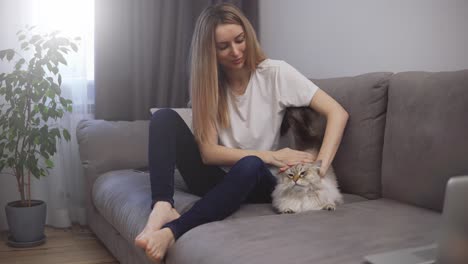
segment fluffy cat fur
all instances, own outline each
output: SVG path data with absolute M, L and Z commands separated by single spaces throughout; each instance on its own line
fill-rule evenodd
M 312 163 L 300 163 L 289 168 L 278 175 L 278 183 L 272 194 L 272 203 L 274 208 L 280 213 L 297 213 L 312 210 L 335 210 L 337 205 L 343 202 L 342 194 L 339 191 L 335 173 L 331 165 L 322 179 L 319 175 L 319 170 L 321 165 L 321 161 L 316 161 Z M 297 108 L 288 108 L 285 115 L 281 128 L 281 134 L 284 135 L 291 129 L 294 139 L 294 145 L 296 149 L 309 152 L 316 156 L 323 140 L 324 133 L 326 122 L 325 118 L 315 111 L 307 107 L 301 107 Z
M 286 135 L 289 131 L 292 132 L 293 138 L 293 146 L 295 149 L 302 150 L 320 149 L 323 140 L 326 124 L 326 119 L 323 115 L 308 107 L 290 107 L 292 108 L 287 108 L 280 128 L 280 132 L 281 136 Z
M 317 161 L 312 163 L 301 163 L 291 167 L 278 175 L 278 183 L 272 194 L 273 206 L 279 213 L 297 213 L 312 210 L 335 210 L 337 205 L 343 202 L 342 196 L 339 192 L 335 175 L 333 169 L 330 167 L 322 179 L 318 173 L 322 161 Z

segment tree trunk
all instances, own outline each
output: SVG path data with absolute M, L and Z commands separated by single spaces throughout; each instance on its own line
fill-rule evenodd
M 22 169 L 16 168 L 16 175 L 18 186 L 18 190 L 19 190 L 22 203 L 23 205 L 25 202 L 24 183 L 24 177 Z
M 31 207 L 31 174 L 29 170 L 28 171 L 28 187 L 27 185 L 28 194 L 27 199 L 28 203 L 28 207 Z

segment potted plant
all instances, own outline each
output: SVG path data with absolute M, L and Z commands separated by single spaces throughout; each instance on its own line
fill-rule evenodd
M 68 38 L 60 37 L 58 31 L 47 34 L 34 34 L 33 27 L 27 27 L 17 32 L 19 49 L 8 49 L 0 51 L 0 60 L 7 63 L 6 67 L 10 72 L 0 72 L 0 173 L 14 175 L 21 200 L 9 202 L 5 207 L 10 234 L 8 244 L 12 246 L 23 247 L 38 245 L 45 241 L 44 228 L 46 217 L 46 205 L 43 201 L 31 199 L 31 176 L 38 178 L 48 175 L 48 169 L 55 167 L 51 158 L 56 152 L 57 139 L 71 140 L 69 132 L 57 125 L 59 119 L 67 112 L 72 112 L 72 101 L 61 97 L 61 90 L 62 79 L 59 69 L 60 64 L 67 65 L 65 55 L 72 51 L 77 52 L 77 44 Z M 11 172 L 1 172 L 7 169 Z M 79 41 L 78 37 L 73 41 Z

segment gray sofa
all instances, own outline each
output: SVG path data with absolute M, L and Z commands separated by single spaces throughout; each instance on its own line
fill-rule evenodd
M 437 237 L 446 182 L 452 176 L 468 174 L 468 70 L 431 73 L 426 72 L 370 73 L 353 77 L 313 80 L 320 87 L 340 102 L 349 113 L 350 117 L 342 142 L 333 164 L 346 202 L 333 212 L 317 211 L 291 215 L 276 215 L 269 204 L 244 204 L 238 212 L 222 221 L 209 223 L 195 228 L 183 235 L 167 253 L 166 263 L 197 263 L 210 264 L 233 263 L 306 263 L 333 264 L 362 263 L 364 255 L 433 243 Z M 148 173 L 133 170 L 147 166 L 148 121 L 126 122 L 122 121 L 82 120 L 76 130 L 87 183 L 87 210 L 89 225 L 103 243 L 121 263 L 149 263 L 143 251 L 134 246 L 133 240 L 144 226 L 150 211 L 150 187 Z M 178 174 L 176 180 L 175 206 L 179 212 L 185 212 L 199 197 L 189 193 Z M 186 121 L 190 125 L 190 109 L 177 109 Z M 287 136 L 282 144 L 289 145 Z

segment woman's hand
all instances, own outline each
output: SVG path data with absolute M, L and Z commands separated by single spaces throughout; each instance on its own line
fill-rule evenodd
M 322 179 L 324 177 L 327 171 L 329 166 L 323 165 L 323 161 L 322 164 L 322 165 L 319 170 L 319 175 Z
M 299 163 L 303 163 L 312 162 L 316 160 L 316 156 L 312 154 L 307 152 L 294 150 L 289 148 L 285 148 L 272 152 L 270 163 L 271 164 L 279 168 L 281 173 L 282 172 L 289 168 L 289 167 Z

